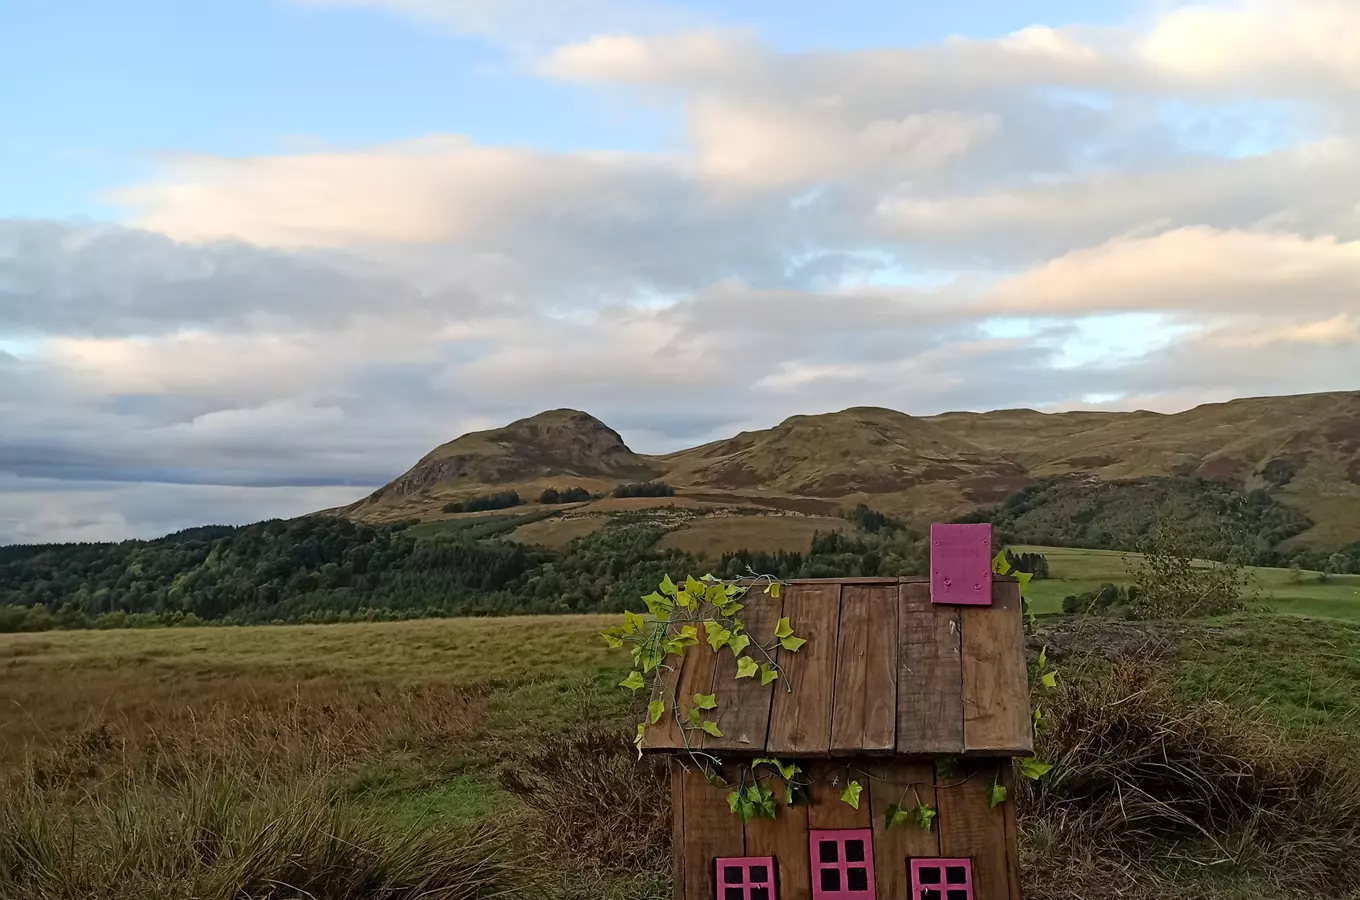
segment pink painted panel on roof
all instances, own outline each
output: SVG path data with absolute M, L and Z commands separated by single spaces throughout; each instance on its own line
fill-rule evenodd
M 717 900 L 776 900 L 774 858 L 770 857 L 744 857 L 740 858 L 717 858 L 716 867 Z
M 872 836 L 871 829 L 840 829 L 836 830 L 811 830 L 810 835 L 810 852 L 813 900 L 875 900 Z
M 920 858 L 910 862 L 911 900 L 974 900 L 971 860 L 959 858 Z
M 991 579 L 992 531 L 990 523 L 977 524 L 932 524 L 930 541 L 931 599 L 935 604 L 992 605 Z

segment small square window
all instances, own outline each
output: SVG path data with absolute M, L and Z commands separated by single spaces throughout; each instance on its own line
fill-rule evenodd
M 811 830 L 809 837 L 811 854 L 812 900 L 871 900 L 875 892 L 872 834 L 870 829 Z
M 974 900 L 972 878 L 971 861 L 967 859 L 917 859 L 910 862 L 911 896 L 923 900 Z
M 718 881 L 716 900 L 777 900 L 775 886 L 773 881 L 774 857 L 761 857 L 720 858 L 715 861 L 716 874 Z

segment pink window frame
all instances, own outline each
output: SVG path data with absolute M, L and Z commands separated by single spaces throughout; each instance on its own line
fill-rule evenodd
M 965 891 L 965 900 L 974 900 L 973 875 L 970 858 L 918 858 L 910 861 L 911 900 L 923 900 L 926 890 L 938 890 L 940 900 L 948 900 L 946 891 Z M 920 871 L 925 868 L 940 869 L 941 879 L 939 884 L 924 885 L 920 879 Z M 961 884 L 948 884 L 946 878 L 946 869 L 962 867 L 965 871 L 965 882 Z
M 753 900 L 751 893 L 752 889 L 767 888 L 769 900 L 777 900 L 776 891 L 774 861 L 773 857 L 741 857 L 739 858 L 719 858 L 715 860 L 716 900 L 726 900 L 726 889 L 741 889 L 743 900 Z M 741 883 L 729 883 L 724 880 L 724 868 L 733 866 L 741 868 L 743 879 Z M 752 881 L 751 876 L 751 868 L 764 865 L 767 877 L 761 881 Z
M 872 835 L 872 829 L 836 829 L 832 830 L 811 830 L 809 842 L 813 900 L 875 900 L 875 880 Z M 848 870 L 852 868 L 865 870 L 867 879 L 867 889 L 863 891 L 849 891 Z M 838 869 L 840 889 L 835 891 L 823 890 L 821 886 L 821 877 L 823 870 Z M 847 862 L 845 851 L 847 842 L 856 840 L 863 841 L 864 857 L 861 861 Z M 822 863 L 820 856 L 820 842 L 831 841 L 838 845 L 837 861 L 833 863 Z

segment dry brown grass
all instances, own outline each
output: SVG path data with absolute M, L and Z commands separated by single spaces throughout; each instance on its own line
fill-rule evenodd
M 554 548 L 560 548 L 576 539 L 593 533 L 603 527 L 607 522 L 607 517 L 603 515 L 577 515 L 568 518 L 558 517 L 522 526 L 510 534 L 509 539 L 518 543 L 539 545 Z
M 667 534 L 660 543 L 660 548 L 680 550 L 704 559 L 715 559 L 734 548 L 767 552 L 787 551 L 794 552 L 808 552 L 814 534 L 819 531 L 843 531 L 851 527 L 845 520 L 823 516 L 781 515 L 736 515 L 703 517 Z

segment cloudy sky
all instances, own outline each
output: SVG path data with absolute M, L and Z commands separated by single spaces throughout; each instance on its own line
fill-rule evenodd
M 1260 0 L 1190 3 L 1137 0 L 679 0 L 42 0 L 0 0 L 0 542 L 113 539 L 308 511 L 358 498 L 452 436 L 560 405 L 586 409 L 613 424 L 638 451 L 661 451 L 775 423 L 787 415 L 877 404 L 915 413 L 1003 407 L 1182 409 L 1204 401 L 1360 386 L 1360 1 Z

